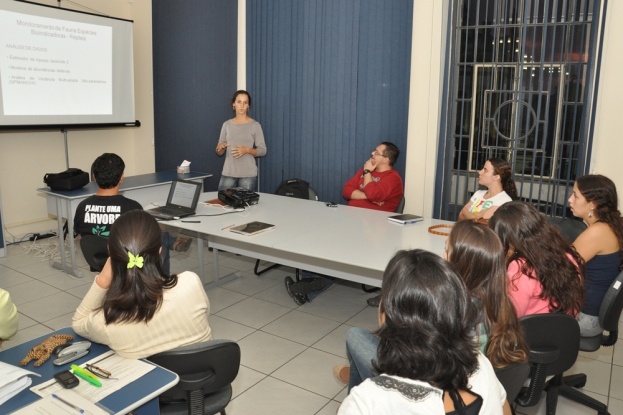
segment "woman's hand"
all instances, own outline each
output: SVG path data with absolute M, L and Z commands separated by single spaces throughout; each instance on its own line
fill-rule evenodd
M 244 146 L 236 145 L 236 147 L 231 150 L 231 152 L 234 158 L 239 158 L 246 154 L 250 153 L 250 148 Z
M 110 257 L 109 257 L 101 272 L 96 278 L 96 283 L 100 288 L 104 289 L 108 289 L 111 284 L 113 275 L 112 270 L 111 261 Z
M 216 148 L 216 150 L 217 154 L 222 155 L 225 149 L 226 148 L 230 146 L 230 144 L 226 143 L 219 143 Z

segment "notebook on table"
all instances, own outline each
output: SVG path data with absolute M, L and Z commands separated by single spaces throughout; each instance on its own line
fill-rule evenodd
M 270 224 L 256 221 L 245 224 L 233 227 L 229 230 L 232 232 L 241 234 L 249 236 L 253 235 L 270 230 L 275 228 L 275 225 Z
M 171 220 L 186 217 L 195 214 L 196 209 L 199 197 L 202 191 L 204 183 L 184 180 L 176 179 L 172 181 L 166 204 L 167 205 L 145 210 L 150 214 L 155 217 L 162 220 Z

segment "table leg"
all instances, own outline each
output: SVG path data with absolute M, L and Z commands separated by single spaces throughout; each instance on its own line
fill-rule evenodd
M 204 242 L 203 238 L 199 237 L 197 237 L 198 256 L 199 262 L 199 276 L 201 281 L 205 284 L 205 274 L 203 257 L 204 253 Z
M 208 284 L 207 284 L 202 280 L 204 283 L 204 288 L 207 290 L 214 288 L 233 280 L 241 276 L 241 271 L 237 271 L 226 276 L 222 278 L 219 278 L 219 250 L 215 248 L 213 249 L 214 261 L 214 270 L 215 274 L 214 281 Z
M 56 197 L 58 230 L 59 243 L 61 262 L 50 261 L 53 268 L 63 271 L 78 278 L 82 278 L 82 273 L 75 265 L 75 245 L 73 237 L 73 221 L 71 209 L 71 202 L 68 200 L 66 201 L 67 205 L 68 227 L 69 231 L 68 236 L 70 239 L 70 249 L 71 267 L 67 266 L 66 261 L 65 246 L 62 217 L 62 203 L 61 198 Z

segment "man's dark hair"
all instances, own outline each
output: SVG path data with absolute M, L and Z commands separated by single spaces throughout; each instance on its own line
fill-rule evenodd
M 104 153 L 95 160 L 92 166 L 92 173 L 96 181 L 99 188 L 104 189 L 109 189 L 113 188 L 119 184 L 125 168 L 125 165 L 122 159 L 117 155 L 113 153 Z
M 391 166 L 393 166 L 397 160 L 400 154 L 400 151 L 396 145 L 390 142 L 383 142 L 380 144 L 385 145 L 384 156 L 388 157 L 390 165 Z

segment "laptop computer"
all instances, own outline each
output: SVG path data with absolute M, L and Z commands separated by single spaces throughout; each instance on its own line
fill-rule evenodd
M 196 209 L 199 197 L 202 191 L 203 183 L 191 181 L 176 179 L 172 181 L 166 204 L 167 205 L 145 210 L 150 214 L 155 217 L 162 220 L 171 220 L 186 217 L 195 214 Z

